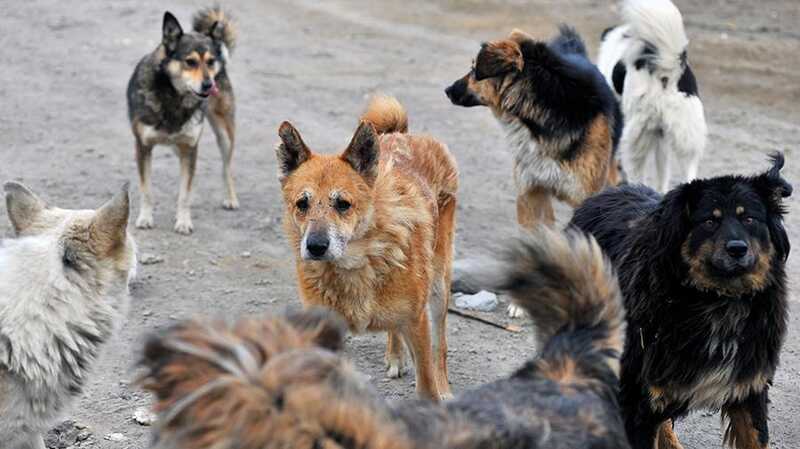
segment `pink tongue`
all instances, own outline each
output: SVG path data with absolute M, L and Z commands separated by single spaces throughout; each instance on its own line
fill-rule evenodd
M 214 83 L 211 88 L 209 92 L 210 96 L 214 96 L 218 95 L 219 91 L 218 87 L 216 83 Z

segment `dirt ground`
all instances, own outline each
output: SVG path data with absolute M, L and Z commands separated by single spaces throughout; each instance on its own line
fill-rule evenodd
M 171 232 L 178 178 L 178 162 L 167 148 L 157 150 L 154 159 L 155 230 L 133 230 L 141 252 L 163 257 L 164 262 L 140 267 L 128 323 L 107 352 L 85 394 L 65 416 L 90 427 L 93 436 L 79 446 L 94 448 L 146 448 L 150 430 L 131 421 L 134 409 L 150 402 L 132 383 L 134 362 L 143 334 L 194 315 L 238 316 L 268 313 L 298 306 L 291 253 L 284 241 L 280 225 L 282 209 L 273 150 L 278 123 L 288 118 L 299 128 L 312 149 L 335 151 L 346 146 L 367 95 L 378 90 L 396 95 L 409 109 L 412 131 L 431 133 L 450 145 L 461 169 L 456 252 L 460 258 L 490 251 L 504 238 L 516 234 L 510 155 L 499 127 L 486 109 L 454 108 L 445 97 L 442 88 L 466 72 L 481 40 L 502 36 L 515 26 L 546 37 L 560 21 L 576 25 L 595 54 L 600 30 L 615 23 L 616 11 L 611 3 L 593 0 L 548 1 L 408 0 L 397 2 L 360 0 L 288 1 L 245 0 L 227 5 L 238 16 L 241 35 L 230 69 L 238 101 L 238 141 L 234 164 L 242 208 L 234 212 L 222 210 L 221 164 L 210 129 L 203 135 L 194 200 L 194 235 L 185 238 Z M 136 179 L 133 145 L 125 110 L 125 86 L 137 60 L 158 45 L 163 8 L 168 7 L 188 27 L 189 17 L 202 3 L 190 1 L 88 0 L 77 2 L 36 0 L 6 5 L 0 18 L 0 46 L 5 64 L 0 79 L 6 90 L 0 95 L 0 180 L 21 180 L 59 207 L 97 207 L 124 181 Z M 700 170 L 702 176 L 760 171 L 766 167 L 766 152 L 783 149 L 787 156 L 786 177 L 800 188 L 800 32 L 800 2 L 790 0 L 761 1 L 679 0 L 691 39 L 690 60 L 696 70 L 710 128 L 710 144 Z M 530 325 L 522 320 L 524 332 L 516 335 L 451 316 L 449 321 L 450 373 L 455 393 L 505 375 L 535 353 Z M 772 448 L 800 448 L 800 296 L 792 291 L 790 331 L 772 392 L 771 421 Z M 398 380 L 383 379 L 384 335 L 351 336 L 347 352 L 380 392 L 392 399 L 413 398 L 413 374 Z M 678 432 L 687 448 L 720 447 L 719 415 L 704 412 L 679 423 Z M 795 238 L 800 229 L 797 198 L 789 200 L 788 232 Z M 793 288 L 800 271 L 800 258 L 794 253 L 788 265 Z M 488 317 L 505 323 L 504 305 Z M 7 217 L 1 216 L 0 236 L 10 232 Z M 123 433 L 125 441 L 105 440 L 110 433 Z M 567 210 L 560 209 L 560 221 L 568 218 Z

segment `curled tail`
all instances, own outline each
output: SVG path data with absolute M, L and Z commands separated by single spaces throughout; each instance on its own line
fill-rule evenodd
M 391 96 L 381 95 L 376 95 L 371 98 L 365 111 L 361 116 L 361 120 L 371 123 L 378 134 L 399 133 L 408 133 L 408 120 L 406 110 L 397 99 Z
M 139 364 L 144 370 L 140 383 L 156 397 L 155 409 L 159 414 L 159 423 L 154 429 L 154 446 L 176 449 L 247 449 L 371 447 L 382 449 L 405 449 L 405 437 L 388 418 L 388 406 L 364 384 L 362 379 L 336 352 L 341 348 L 346 330 L 344 322 L 331 311 L 316 309 L 273 318 L 243 320 L 233 325 L 217 322 L 187 322 L 149 337 Z
M 584 41 L 574 27 L 564 24 L 559 24 L 559 34 L 550 42 L 549 46 L 560 54 L 578 54 L 583 56 L 587 56 L 587 53 Z
M 193 16 L 193 27 L 194 31 L 222 41 L 229 52 L 232 53 L 235 47 L 238 33 L 236 24 L 231 15 L 219 6 L 212 6 L 200 10 Z
M 509 256 L 489 270 L 495 286 L 511 294 L 515 302 L 526 310 L 535 324 L 540 356 L 535 362 L 544 375 L 555 376 L 556 380 L 575 379 L 575 375 L 616 384 L 619 372 L 619 360 L 624 346 L 624 310 L 618 282 L 611 265 L 594 239 L 587 235 L 574 231 L 564 233 L 541 227 L 532 237 L 519 241 L 509 252 Z
M 622 13 L 624 21 L 628 24 L 630 34 L 644 44 L 645 49 L 641 57 L 661 68 L 667 70 L 673 70 L 680 66 L 685 58 L 684 53 L 689 42 L 685 32 L 682 16 L 677 7 L 669 0 L 625 0 Z

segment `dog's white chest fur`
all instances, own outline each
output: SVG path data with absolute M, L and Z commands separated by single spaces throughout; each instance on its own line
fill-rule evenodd
M 180 130 L 174 133 L 168 133 L 162 130 L 158 130 L 155 126 L 147 125 L 143 124 L 139 125 L 139 134 L 143 144 L 147 146 L 156 145 L 175 145 L 182 144 L 195 146 L 199 140 L 203 130 L 205 113 L 199 108 L 186 123 L 182 127 Z

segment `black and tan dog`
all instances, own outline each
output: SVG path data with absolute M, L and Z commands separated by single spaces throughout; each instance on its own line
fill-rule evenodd
M 738 449 L 766 448 L 768 444 L 767 410 L 768 390 L 775 374 L 787 326 L 787 308 L 785 263 L 791 247 L 783 224 L 784 207 L 781 200 L 791 194 L 793 188 L 779 175 L 785 159 L 777 154 L 769 171 L 755 177 L 725 176 L 683 184 L 663 197 L 644 186 L 628 186 L 606 191 L 588 200 L 576 212 L 571 224 L 594 235 L 617 267 L 628 313 L 627 345 L 622 359 L 621 400 L 629 438 L 635 449 L 653 449 L 658 433 L 658 449 L 680 448 L 669 421 L 697 410 L 720 410 L 729 421 L 724 440 Z
M 161 449 L 212 449 L 345 448 L 349 449 L 478 448 L 558 449 L 629 448 L 616 400 L 620 352 L 623 345 L 624 323 L 620 292 L 614 274 L 595 241 L 582 235 L 543 231 L 535 239 L 517 244 L 510 261 L 496 268 L 501 283 L 532 316 L 537 325 L 540 354 L 509 377 L 472 390 L 449 402 L 416 401 L 392 404 L 377 395 L 339 354 L 346 325 L 331 313 L 316 308 L 286 317 L 244 320 L 233 326 L 220 323 L 187 322 L 153 337 L 146 344 L 143 361 L 145 387 L 156 395 L 160 420 L 153 443 Z
M 238 205 L 231 169 L 235 135 L 233 89 L 226 71 L 229 55 L 235 45 L 236 31 L 229 15 L 219 8 L 210 8 L 198 11 L 193 20 L 194 32 L 184 33 L 176 18 L 167 11 L 164 16 L 162 41 L 155 51 L 145 56 L 138 64 L 129 82 L 127 91 L 128 113 L 135 141 L 141 199 L 141 207 L 136 223 L 137 228 L 152 228 L 154 224 L 150 180 L 152 150 L 155 145 L 172 145 L 179 159 L 181 176 L 175 226 L 175 231 L 186 235 L 193 231 L 190 209 L 192 183 L 196 165 L 198 141 L 202 132 L 204 120 L 207 116 L 217 139 L 223 161 L 223 179 L 226 191 L 223 208 L 236 209 Z
M 552 224 L 555 219 L 551 200 L 555 198 L 576 207 L 587 197 L 599 191 L 608 184 L 615 185 L 621 181 L 621 172 L 615 157 L 615 152 L 622 130 L 622 118 L 618 102 L 600 72 L 588 58 L 583 41 L 573 28 L 562 25 L 558 35 L 549 43 L 537 41 L 521 31 L 514 30 L 508 38 L 483 44 L 469 73 L 446 89 L 446 94 L 456 106 L 488 106 L 508 133 L 514 157 L 514 177 L 517 188 L 517 220 L 525 228 L 531 229 L 541 222 Z

